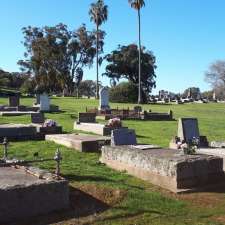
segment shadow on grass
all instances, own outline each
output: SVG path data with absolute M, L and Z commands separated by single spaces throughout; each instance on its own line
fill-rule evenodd
M 132 185 L 125 183 L 124 184 L 124 180 L 114 180 L 103 177 L 97 176 L 85 176 L 73 175 L 68 174 L 70 175 L 63 176 L 67 179 L 72 182 L 99 182 L 110 183 L 110 184 L 114 183 L 118 185 L 119 184 L 123 185 L 125 188 L 130 189 L 130 188 L 140 190 L 144 190 L 144 188 L 137 185 Z
M 47 215 L 35 217 L 36 218 L 27 219 L 24 221 L 14 223 L 10 223 L 10 225 L 39 225 L 57 223 L 68 220 L 72 220 L 73 218 L 73 224 L 79 224 L 79 218 L 85 217 L 93 215 L 93 217 L 98 213 L 104 212 L 106 210 L 110 208 L 110 206 L 100 200 L 95 198 L 91 195 L 85 192 L 70 186 L 70 205 L 69 209 L 51 213 Z

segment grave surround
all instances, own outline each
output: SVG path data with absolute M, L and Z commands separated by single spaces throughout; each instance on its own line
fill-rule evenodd
M 3 224 L 10 222 L 14 222 L 22 220 L 26 220 L 32 217 L 47 214 L 56 211 L 65 209 L 69 207 L 69 193 L 68 182 L 62 178 L 59 180 L 54 179 L 51 176 L 45 179 L 40 179 L 37 177 L 26 172 L 24 167 L 20 167 L 16 168 L 12 167 L 4 167 L 0 166 L 0 223 Z
M 206 155 L 183 155 L 179 150 L 171 149 L 161 149 L 141 150 L 135 149 L 130 146 L 117 146 L 113 147 L 109 146 L 104 146 L 102 149 L 102 154 L 100 160 L 103 163 L 114 169 L 122 171 L 126 171 L 130 174 L 142 179 L 146 180 L 154 184 L 162 187 L 176 193 L 194 190 L 200 188 L 205 188 L 208 186 L 217 184 L 224 180 L 223 163 L 222 158 Z

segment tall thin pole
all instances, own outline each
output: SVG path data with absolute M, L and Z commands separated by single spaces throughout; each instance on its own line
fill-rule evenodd
M 138 104 L 141 104 L 142 103 L 141 88 L 141 21 L 140 17 L 141 17 L 140 13 L 140 9 L 138 9 L 138 22 L 139 38 L 139 69 L 138 80 L 139 84 L 138 87 Z
M 97 32 L 96 37 L 97 35 L 96 40 L 96 71 L 97 75 L 96 84 L 96 98 L 99 99 L 99 68 L 98 59 L 99 55 L 98 51 L 99 41 L 99 33 L 98 35 L 99 31 L 99 27 L 97 23 Z

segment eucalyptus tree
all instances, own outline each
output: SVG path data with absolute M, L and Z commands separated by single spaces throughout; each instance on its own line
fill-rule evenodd
M 98 100 L 99 96 L 99 41 L 100 37 L 99 29 L 102 24 L 107 21 L 108 15 L 108 6 L 104 4 L 104 0 L 97 0 L 96 2 L 91 4 L 89 12 L 90 18 L 90 20 L 94 22 L 96 26 L 96 97 Z
M 139 105 L 142 101 L 141 90 L 141 8 L 145 6 L 145 4 L 144 0 L 128 0 L 129 3 L 131 7 L 135 9 L 136 11 L 137 9 L 138 15 L 138 29 L 139 45 L 139 86 L 138 91 L 139 89 L 138 94 L 138 103 Z
M 17 63 L 21 66 L 22 71 L 31 75 L 34 79 L 40 90 L 43 90 L 47 92 L 56 92 L 67 91 L 72 93 L 77 82 L 81 80 L 83 76 L 83 67 L 90 67 L 93 63 L 96 52 L 95 46 L 96 38 L 95 32 L 89 31 L 86 28 L 85 24 L 81 25 L 77 30 L 72 31 L 68 30 L 67 26 L 63 24 L 58 24 L 58 25 L 51 27 L 46 26 L 41 28 L 31 26 L 23 28 L 24 40 L 25 38 L 24 45 L 26 50 L 24 54 L 25 58 Z

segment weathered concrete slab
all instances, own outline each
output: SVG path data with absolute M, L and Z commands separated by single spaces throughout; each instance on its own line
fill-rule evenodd
M 0 223 L 3 224 L 10 222 L 18 222 L 18 220 L 24 220 L 30 217 L 36 216 L 68 208 L 69 206 L 69 193 L 68 182 L 62 178 L 60 180 L 56 180 L 53 176 L 49 176 L 48 172 L 46 179 L 40 179 L 29 172 L 29 168 L 25 168 L 21 167 L 17 168 L 9 167 L 0 167 Z
M 210 155 L 219 157 L 223 159 L 223 169 L 225 172 L 225 148 L 201 148 L 197 150 L 197 153 L 202 154 Z
M 210 147 L 217 148 L 225 148 L 225 141 L 213 141 L 210 143 Z
M 104 146 L 102 149 L 102 153 L 100 161 L 110 167 L 121 171 L 126 170 L 130 174 L 167 189 L 175 193 L 189 191 L 198 188 L 205 187 L 211 184 L 215 184 L 220 182 L 224 179 L 223 164 L 223 160 L 220 158 L 215 156 L 201 155 L 181 155 L 180 150 L 164 149 L 157 149 L 145 150 L 145 151 L 132 148 L 128 146 L 118 146 L 114 147 L 108 146 Z
M 60 135 L 46 135 L 45 139 L 50 141 L 54 141 L 55 143 L 63 145 L 67 147 L 72 148 L 79 151 L 84 152 L 96 152 L 100 150 L 101 146 L 110 144 L 110 138 L 102 136 L 87 135 L 79 134 L 80 135 L 74 134 L 62 134 Z
M 33 111 L 0 111 L 0 116 L 14 116 L 29 115 L 34 114 L 37 112 Z
M 104 136 L 108 136 L 111 135 L 111 131 L 112 129 L 108 127 L 107 128 L 104 124 L 96 123 L 79 123 L 75 122 L 74 125 L 74 130 L 78 130 L 87 132 L 91 132 L 96 134 Z

